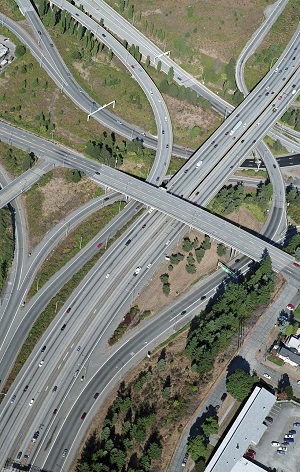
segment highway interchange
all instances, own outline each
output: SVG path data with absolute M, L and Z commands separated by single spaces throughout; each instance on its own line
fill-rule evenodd
M 99 405 L 93 398 L 94 392 L 105 393 L 110 384 L 119 382 L 120 372 L 144 357 L 147 351 L 194 316 L 205 303 L 200 301 L 198 291 L 187 300 L 183 297 L 153 320 L 149 320 L 138 332 L 111 351 L 108 359 L 100 345 L 105 343 L 119 322 L 117 314 L 124 313 L 154 271 L 163 260 L 167 241 L 169 251 L 186 229 L 186 225 L 203 230 L 231 245 L 233 241 L 233 235 L 226 239 L 232 230 L 236 239 L 233 245 L 254 259 L 259 259 L 267 246 L 275 267 L 299 285 L 300 274 L 292 265 L 293 259 L 274 246 L 205 212 L 202 208 L 188 202 L 189 197 L 194 203 L 197 190 L 197 203 L 204 207 L 245 157 L 265 135 L 284 112 L 292 101 L 293 84 L 299 84 L 299 59 L 293 67 L 294 52 L 300 42 L 298 29 L 283 56 L 259 85 L 199 150 L 167 186 L 168 192 L 155 186 L 163 180 L 167 167 L 164 163 L 171 153 L 162 147 L 167 143 L 172 143 L 172 132 L 169 118 L 159 93 L 154 87 L 141 81 L 150 101 L 160 100 L 161 109 L 157 109 L 158 130 L 162 129 L 162 123 L 168 131 L 158 139 L 158 154 L 147 184 L 89 160 L 72 151 L 1 123 L 0 132 L 3 140 L 13 145 L 34 151 L 39 156 L 50 160 L 49 166 L 58 163 L 83 170 L 88 176 L 101 183 L 147 205 L 148 211 L 141 215 L 104 255 L 72 295 L 72 302 L 64 305 L 15 381 L 11 393 L 16 395 L 16 401 L 11 405 L 9 394 L 1 404 L 0 465 L 9 457 L 14 458 L 31 443 L 32 433 L 41 426 L 40 437 L 34 447 L 30 461 L 47 470 L 55 471 L 68 466 L 88 422 Z M 75 269 L 71 260 L 71 270 L 64 269 L 65 275 L 55 277 L 44 290 L 33 297 L 18 319 L 11 339 L 1 339 L 1 380 L 7 375 L 11 360 L 14 356 L 14 343 L 17 338 L 19 342 L 47 302 Z M 20 308 L 35 269 L 45 257 L 45 249 L 36 251 L 35 264 L 27 262 L 28 268 L 20 271 L 16 301 Z M 121 214 L 115 228 L 105 228 L 99 237 L 102 242 L 132 217 L 141 206 L 132 201 Z M 224 277 L 218 273 L 217 279 L 209 280 L 202 285 L 200 293 L 210 296 Z M 275 239 L 285 211 L 284 190 L 278 201 L 280 216 L 276 218 Z M 74 92 L 68 84 L 68 94 L 75 100 L 90 100 L 74 85 Z M 244 121 L 233 140 L 228 134 L 238 120 Z M 97 243 L 93 240 L 86 250 L 86 261 L 96 251 Z M 56 50 L 45 40 L 43 46 L 50 60 L 55 61 L 51 55 Z M 34 12 L 25 10 L 32 24 L 40 25 Z M 285 80 L 275 71 L 275 67 L 288 68 Z M 287 94 L 284 101 L 276 102 L 279 109 L 273 112 L 272 104 L 283 94 Z M 271 158 L 270 171 L 281 175 L 278 167 Z M 137 279 L 132 275 L 138 264 L 144 268 Z M 4 302 L 5 314 L 2 319 L 9 318 L 11 306 Z M 62 464 L 62 451 L 66 446 L 70 451 Z M 80 418 L 82 411 L 89 411 L 84 423 Z M 60 73 L 64 80 L 68 77 L 66 69 L 61 69 Z M 201 173 L 196 171 L 196 163 L 201 159 Z M 245 248 L 245 238 L 251 247 L 248 252 Z M 76 436 L 70 438 L 70 431 L 79 431 Z M 97 351 L 98 364 L 91 356 Z M 129 237 L 132 241 L 128 248 L 125 243 Z M 53 409 L 58 408 L 58 413 L 53 418 Z M 184 316 L 180 316 L 183 307 L 187 312 Z M 148 213 L 150 206 L 158 210 Z M 46 344 L 45 354 L 39 351 Z M 80 370 L 76 379 L 72 374 Z M 32 397 L 36 401 L 29 407 Z M 120 198 L 111 194 L 110 199 Z M 212 189 L 212 181 L 218 184 Z M 22 192 L 22 183 L 17 184 Z M 114 127 L 117 119 L 112 118 Z M 43 358 L 45 363 L 38 367 Z M 241 265 L 248 265 L 247 259 Z M 71 307 L 71 317 L 67 311 Z M 210 151 L 215 144 L 214 153 Z

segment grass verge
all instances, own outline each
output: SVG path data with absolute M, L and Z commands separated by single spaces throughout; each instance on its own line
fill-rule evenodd
M 117 215 L 120 210 L 124 208 L 125 204 L 123 201 L 119 203 L 115 203 L 101 209 L 94 213 L 70 233 L 54 250 L 41 267 L 36 276 L 28 293 L 27 299 L 29 299 L 37 293 L 36 287 L 42 288 L 45 283 L 68 262 L 83 248 L 88 244 L 90 240 L 94 238 L 99 232 L 102 229 Z

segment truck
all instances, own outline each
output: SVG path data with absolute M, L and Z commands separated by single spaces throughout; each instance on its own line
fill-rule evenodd
M 295 442 L 294 441 L 294 438 L 286 437 L 284 437 L 284 442 L 291 443 Z
M 231 130 L 229 134 L 231 137 L 237 129 L 242 125 L 242 121 L 240 119 L 240 122 L 239 120 Z

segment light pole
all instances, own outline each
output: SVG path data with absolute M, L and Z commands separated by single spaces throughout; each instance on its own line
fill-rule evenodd
M 83 237 L 81 235 L 80 240 L 79 247 L 81 251 L 82 245 L 82 241 Z

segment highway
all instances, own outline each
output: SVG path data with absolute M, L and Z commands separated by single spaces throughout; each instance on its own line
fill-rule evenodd
M 169 113 L 164 101 L 158 89 L 150 77 L 144 70 L 133 56 L 127 52 L 123 45 L 103 28 L 88 16 L 80 12 L 72 5 L 66 2 L 65 7 L 72 15 L 76 21 L 78 21 L 94 34 L 98 40 L 105 43 L 114 53 L 129 71 L 132 76 L 138 83 L 148 99 L 154 113 L 158 135 L 156 153 L 156 158 L 147 180 L 161 183 L 168 167 L 173 145 L 173 136 Z M 64 64 L 50 37 L 31 4 L 28 0 L 18 0 L 17 3 L 31 26 L 32 30 L 38 39 L 38 44 L 43 46 L 49 57 L 48 59 L 63 80 L 62 89 L 80 108 L 88 114 L 93 112 L 93 118 L 98 119 L 110 129 L 118 131 L 116 128 L 116 123 L 118 129 L 125 126 L 124 120 L 117 119 L 108 113 L 102 110 L 96 111 L 100 107 L 91 97 L 90 98 L 74 80 L 70 73 Z M 131 131 L 131 125 L 126 124 Z
M 175 197 L 171 196 L 169 196 L 167 197 L 168 194 L 162 190 L 160 192 L 164 193 L 163 202 L 162 201 L 163 207 L 166 203 L 166 199 L 168 202 L 167 198 L 171 197 L 172 199 L 171 205 L 175 204 L 175 198 L 179 203 L 180 201 L 180 208 L 182 203 L 189 206 L 189 210 L 191 208 L 196 208 L 196 211 L 201 210 L 194 207 L 189 203 Z M 34 372 L 35 372 L 35 378 L 37 381 L 35 384 L 35 386 L 41 385 L 43 384 L 38 382 L 41 382 L 44 380 L 39 380 L 43 378 L 43 374 L 41 374 L 42 370 L 42 368 L 36 368 Z M 148 187 L 152 189 L 156 194 L 157 195 L 158 190 L 149 185 L 145 184 L 142 185 L 145 185 L 145 189 L 141 190 L 139 187 L 139 192 L 145 192 L 147 187 L 147 193 L 148 191 Z M 121 173 L 116 172 L 111 175 L 109 175 L 109 178 L 114 180 L 116 179 L 116 175 Z M 166 237 L 165 234 L 162 234 L 162 241 L 163 245 Z M 82 311 L 84 305 L 85 308 L 86 306 L 86 300 L 84 300 L 84 302 L 81 308 Z M 67 161 L 69 162 L 71 158 L 68 154 L 66 160 Z M 74 321 L 75 324 L 77 319 L 78 315 L 79 316 L 79 312 L 77 315 L 77 310 L 76 312 L 76 318 Z M 68 372 L 70 372 L 70 366 L 68 363 L 68 366 L 66 370 Z M 103 172 L 104 166 L 101 166 L 101 172 Z M 99 169 L 99 166 L 96 165 L 98 164 L 92 163 L 98 167 L 95 168 Z M 86 167 L 87 169 L 86 163 L 84 164 L 80 164 Z M 127 193 L 128 195 L 128 188 L 125 187 Z M 123 261 L 123 266 L 126 262 L 127 265 L 127 261 Z M 27 439 L 24 438 L 24 441 L 28 440 L 28 437 L 30 436 L 27 436 Z M 290 261 L 293 259 L 291 258 L 290 258 L 288 263 L 290 264 Z M 99 276 L 103 277 L 103 274 L 99 274 Z M 24 397 L 24 401 L 27 401 L 26 397 Z M 99 177 L 98 174 L 96 178 L 99 180 Z M 61 151 L 63 155 L 65 155 L 65 153 Z M 292 271 L 292 276 L 293 274 L 293 270 L 295 269 L 291 269 Z M 36 417 L 36 420 L 40 419 L 38 418 L 40 417 Z M 31 433 L 28 430 L 28 435 Z M 104 177 L 107 179 L 108 176 Z M 55 338 L 55 333 L 53 335 Z M 40 405 L 36 404 L 38 408 L 38 406 Z M 162 210 L 165 211 L 165 208 Z M 198 218 L 198 215 L 195 216 Z M 156 218 L 159 218 L 157 215 Z M 54 343 L 55 345 L 55 341 L 53 341 Z M 50 412 L 50 408 L 48 411 Z M 110 305 L 108 306 L 111 306 L 111 302 Z M 136 180 L 134 179 L 133 179 L 134 181 Z M 116 277 L 116 275 L 113 276 Z M 31 410 L 32 412 L 34 411 L 32 410 Z M 146 240 L 148 239 L 147 237 Z M 146 253 L 145 256 L 146 258 Z M 92 307 L 92 302 L 91 305 Z M 57 343 L 56 346 L 57 348 Z M 50 367 L 51 369 L 51 364 Z

